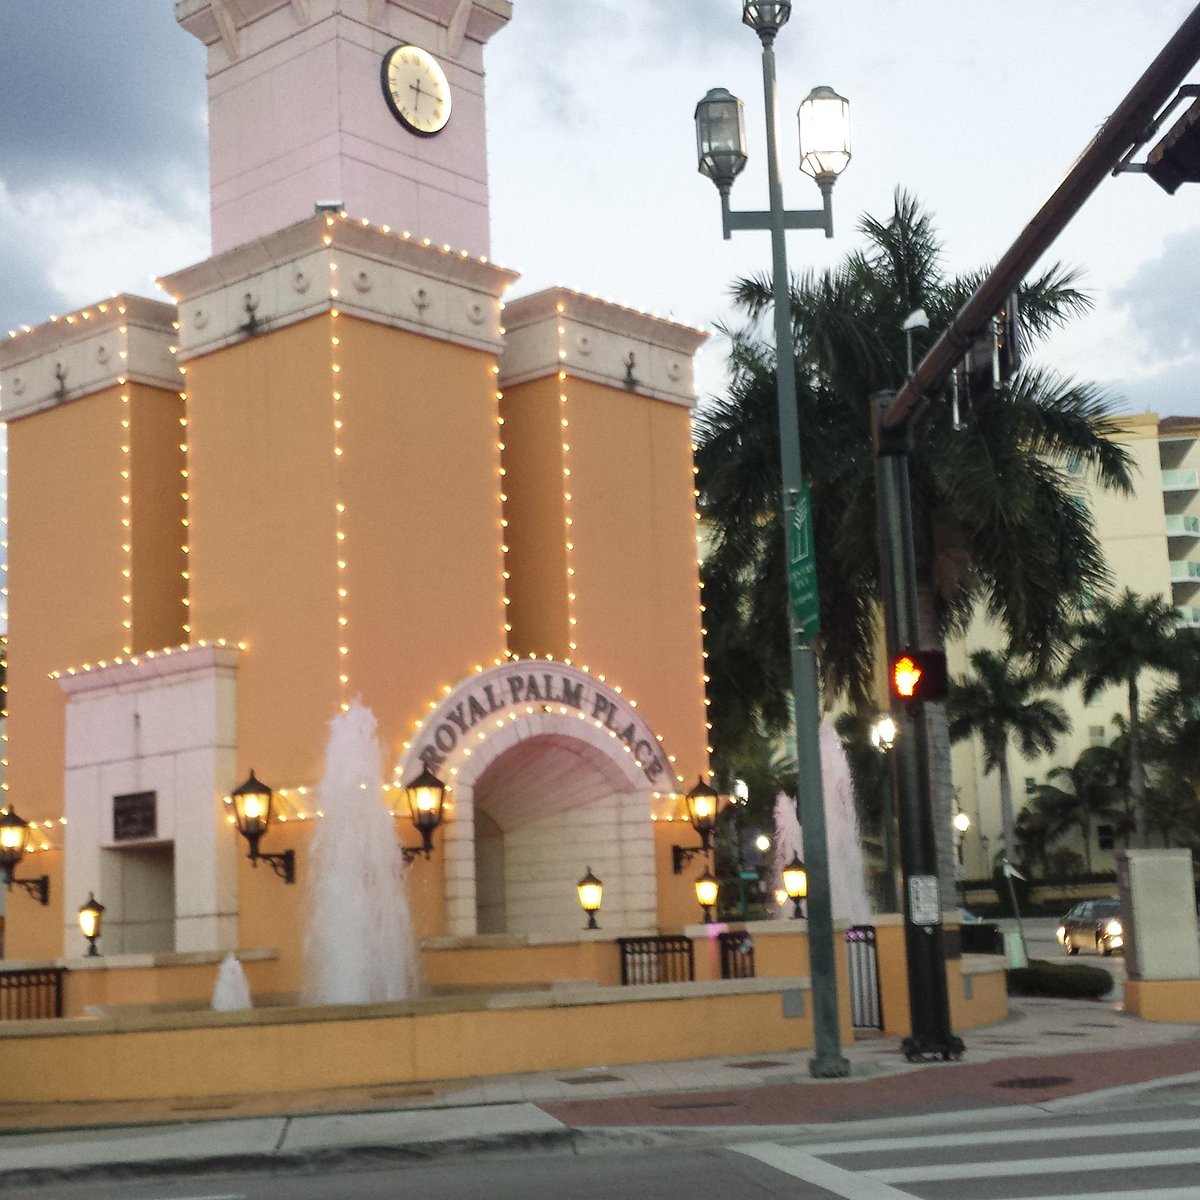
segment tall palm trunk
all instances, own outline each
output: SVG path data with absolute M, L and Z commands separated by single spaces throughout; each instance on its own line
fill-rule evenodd
M 1010 862 L 1014 861 L 1016 852 L 1015 819 L 1012 791 L 1011 775 L 1008 763 L 1007 752 L 1007 742 L 998 755 L 998 768 L 1003 850 L 1004 857 Z
M 1142 759 L 1139 705 L 1139 692 L 1136 673 L 1128 679 L 1129 730 L 1128 736 L 1129 754 L 1129 789 L 1134 812 L 1136 848 L 1148 847 L 1148 834 L 1145 805 L 1145 777 Z

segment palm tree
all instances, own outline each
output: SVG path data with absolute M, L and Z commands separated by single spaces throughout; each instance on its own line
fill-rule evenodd
M 1008 858 L 1016 856 L 1015 820 L 1008 752 L 1011 745 L 1027 757 L 1052 751 L 1057 737 L 1070 731 L 1070 723 L 1064 708 L 1053 699 L 1036 695 L 1038 683 L 1030 672 L 988 649 L 974 650 L 968 658 L 973 675 L 953 681 L 947 704 L 950 737 L 953 743 L 978 734 L 984 749 L 984 774 L 996 770 L 999 775 L 1003 846 Z
M 1094 388 L 1028 365 L 969 416 L 967 430 L 959 432 L 946 403 L 932 403 L 910 459 L 923 645 L 934 645 L 980 609 L 996 619 L 1015 651 L 1043 665 L 1054 658 L 1079 597 L 1101 589 L 1108 579 L 1092 522 L 1067 470 L 1083 463 L 1103 487 L 1130 490 L 1129 456 L 1111 437 L 1117 429 L 1105 397 Z M 806 477 L 811 487 L 820 595 L 821 635 L 817 645 L 827 705 L 840 693 L 860 709 L 870 708 L 879 629 L 879 569 L 869 396 L 901 382 L 905 369 L 904 318 L 920 306 L 931 318 L 930 338 L 944 328 L 978 277 L 948 278 L 940 267 L 941 247 L 929 217 L 912 198 L 899 191 L 887 220 L 861 219 L 865 246 L 822 274 L 793 280 L 791 302 L 797 354 L 798 414 Z M 709 661 L 714 709 L 724 693 L 750 705 L 766 733 L 782 729 L 789 686 L 786 605 L 774 352 L 758 324 L 773 302 L 769 278 L 739 280 L 734 298 L 751 323 L 731 335 L 731 378 L 727 393 L 699 408 L 696 421 L 698 484 L 712 545 L 704 575 L 713 596 L 736 597 L 738 651 L 726 641 L 720 662 Z M 1022 319 L 1031 342 L 1088 305 L 1068 273 L 1052 267 L 1021 289 Z M 941 709 L 927 705 L 934 756 L 948 761 L 949 745 Z M 948 828 L 953 802 L 948 776 L 936 799 L 935 825 Z M 954 878 L 949 838 L 939 852 L 947 878 Z M 762 671 L 749 696 L 741 663 Z
M 1085 703 L 1089 703 L 1109 686 L 1125 686 L 1128 709 L 1128 787 L 1134 817 L 1136 846 L 1143 847 L 1147 845 L 1146 786 L 1141 733 L 1142 718 L 1139 679 L 1146 669 L 1170 670 L 1174 664 L 1176 611 L 1160 597 L 1142 598 L 1127 588 L 1116 598 L 1099 597 L 1085 619 L 1074 625 L 1074 640 L 1063 674 L 1064 682 L 1080 682 Z
M 1120 810 L 1120 789 L 1117 757 L 1108 746 L 1094 746 L 1084 749 L 1072 767 L 1057 767 L 1048 772 L 1048 781 L 1035 789 L 1035 799 L 1054 833 L 1061 834 L 1077 826 L 1082 834 L 1085 867 L 1088 873 L 1092 872 L 1092 834 L 1094 821 L 1117 820 Z

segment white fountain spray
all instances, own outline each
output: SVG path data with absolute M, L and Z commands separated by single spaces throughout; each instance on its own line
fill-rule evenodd
M 211 1007 L 216 1011 L 236 1011 L 252 1007 L 251 994 L 247 977 L 242 965 L 234 953 L 230 952 L 225 957 L 220 965 L 212 996 Z
M 404 880 L 405 871 L 392 818 L 382 801 L 382 755 L 375 716 L 357 701 L 331 721 L 323 775 L 317 792 L 324 817 L 318 824 L 307 869 L 309 926 L 305 940 L 305 983 L 302 999 L 311 1004 L 347 1004 L 402 1000 L 417 991 L 416 953 Z
M 832 913 L 833 917 L 859 924 L 869 922 L 871 907 L 867 894 L 861 836 L 855 804 L 850 768 L 841 741 L 831 724 L 823 721 L 820 731 L 820 749 Z M 775 840 L 773 850 L 773 889 L 782 889 L 782 870 L 795 852 L 803 859 L 803 834 L 797 818 L 795 800 L 781 793 L 775 807 Z M 790 917 L 793 905 L 789 901 L 776 907 L 775 917 Z

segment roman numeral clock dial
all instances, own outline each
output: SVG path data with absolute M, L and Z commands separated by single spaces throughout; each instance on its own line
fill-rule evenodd
M 382 61 L 381 79 L 384 95 L 393 114 L 410 131 L 421 136 L 432 136 L 444 129 L 450 118 L 452 107 L 451 91 L 445 72 L 433 56 L 416 45 L 398 45 L 387 52 Z

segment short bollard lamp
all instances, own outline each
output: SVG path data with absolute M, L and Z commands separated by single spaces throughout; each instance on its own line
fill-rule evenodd
M 78 910 L 78 919 L 80 928 L 89 945 L 87 954 L 89 957 L 100 956 L 96 941 L 100 938 L 103 914 L 106 907 L 96 900 L 93 893 L 89 893 L 88 902 Z
M 689 822 L 701 839 L 701 844 L 693 848 L 676 845 L 672 847 L 672 861 L 674 874 L 681 874 L 685 864 L 698 854 L 708 854 L 712 846 L 712 839 L 720 809 L 721 796 L 700 777 L 697 783 L 685 796 Z
M 414 826 L 421 835 L 422 843 L 420 847 L 402 847 L 402 855 L 405 862 L 410 862 L 419 855 L 429 858 L 433 848 L 433 834 L 442 822 L 445 786 L 425 763 L 422 771 L 404 788 L 411 818 Z
M 719 885 L 717 880 L 710 870 L 706 869 L 704 873 L 695 880 L 694 888 L 697 901 L 704 911 L 704 923 L 712 923 L 714 919 L 714 912 L 719 892 Z
M 808 878 L 806 869 L 798 856 L 794 854 L 791 860 L 782 870 L 784 889 L 787 896 L 793 903 L 793 918 L 803 917 L 803 902 L 808 892 Z
M 29 879 L 17 879 L 14 874 L 28 849 L 29 824 L 18 816 L 11 807 L 0 813 L 0 877 L 9 891 L 15 883 L 45 907 L 49 901 L 49 876 L 45 875 Z
M 601 906 L 603 889 L 602 881 L 593 874 L 589 865 L 584 876 L 577 885 L 579 902 L 588 919 L 585 929 L 590 930 L 595 930 L 599 928 L 596 918 L 596 914 Z
M 260 860 L 267 862 L 275 873 L 287 884 L 295 883 L 295 851 L 290 849 L 279 853 L 261 853 L 258 848 L 260 841 L 269 828 L 273 809 L 273 791 L 258 779 L 252 769 L 248 778 L 239 788 L 232 792 L 229 798 L 234 810 L 235 823 L 239 833 L 245 838 L 249 846 L 249 858 L 255 867 Z

